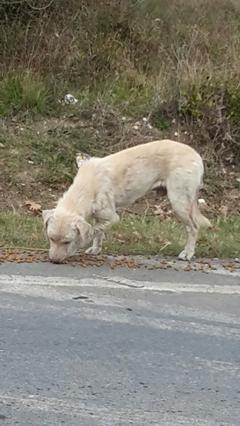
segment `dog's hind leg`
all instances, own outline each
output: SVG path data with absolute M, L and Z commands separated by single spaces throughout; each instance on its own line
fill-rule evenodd
M 183 251 L 178 255 L 179 259 L 186 260 L 190 260 L 194 256 L 196 243 L 200 224 L 196 217 L 197 197 L 197 190 L 195 185 L 193 185 L 193 182 L 188 183 L 185 179 L 178 179 L 174 178 L 167 183 L 167 187 L 168 197 L 174 211 L 179 218 L 185 226 L 186 231 L 187 235 L 187 241 Z

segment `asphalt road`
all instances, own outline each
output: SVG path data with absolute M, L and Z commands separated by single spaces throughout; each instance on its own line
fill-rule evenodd
M 240 425 L 240 275 L 233 276 L 214 273 L 179 272 L 172 270 L 133 270 L 98 268 L 82 268 L 59 265 L 23 265 L 1 264 L 0 272 L 0 425 L 19 425 L 116 426 L 120 425 L 149 426 Z

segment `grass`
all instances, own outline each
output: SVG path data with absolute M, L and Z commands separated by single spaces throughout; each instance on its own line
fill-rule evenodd
M 69 0 L 67 12 L 64 0 L 50 2 L 40 9 L 37 0 L 26 2 L 0 3 L 1 20 L 0 35 L 0 114 L 6 116 L 22 113 L 28 114 L 56 112 L 62 111 L 57 100 L 70 91 L 80 99 L 76 112 L 80 115 L 84 108 L 93 110 L 99 101 L 115 108 L 122 114 L 130 114 L 137 118 L 142 114 L 149 115 L 160 129 L 169 127 L 173 118 L 189 126 L 189 132 L 195 135 L 196 144 L 212 148 L 223 158 L 233 154 L 237 163 L 240 151 L 240 85 L 240 11 L 239 2 L 235 0 L 171 0 L 150 0 L 118 1 L 80 2 Z
M 115 226 L 108 233 L 104 246 L 104 252 L 108 254 L 139 255 L 165 255 L 176 256 L 182 248 L 184 243 L 184 233 L 182 227 L 174 221 L 169 219 L 162 221 L 157 217 L 147 216 L 142 218 L 131 215 L 124 214 L 121 223 Z M 0 248 L 36 248 L 47 249 L 48 245 L 45 238 L 41 218 L 7 212 L 0 213 Z M 231 258 L 239 257 L 240 249 L 240 220 L 239 216 L 233 216 L 226 219 L 220 218 L 214 221 L 214 226 L 213 230 L 200 232 L 196 255 L 206 257 Z
M 71 182 L 73 176 L 76 170 L 75 163 L 75 157 L 77 152 L 82 151 L 86 151 L 94 155 L 97 149 L 97 145 L 88 129 L 72 129 L 54 128 L 53 124 L 48 132 L 44 127 L 44 123 L 41 123 L 39 129 L 25 125 L 16 131 L 12 129 L 4 130 L 0 136 L 1 150 L 1 158 L 4 162 L 4 168 L 1 172 L 3 181 L 11 182 L 11 187 L 18 187 L 22 182 L 26 184 L 35 182 L 35 185 L 59 185 Z M 88 148 L 90 139 L 92 141 L 91 148 Z
M 37 77 L 28 72 L 23 73 L 13 73 L 2 78 L 0 82 L 0 115 L 6 116 L 11 114 L 22 113 L 41 114 L 50 112 L 53 102 L 51 98 L 49 90 L 43 79 Z

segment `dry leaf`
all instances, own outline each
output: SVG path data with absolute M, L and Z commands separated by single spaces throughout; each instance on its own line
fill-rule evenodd
M 35 202 L 31 200 L 27 200 L 24 204 L 28 209 L 30 211 L 34 213 L 35 214 L 37 214 L 41 212 L 41 206 L 40 204 Z
M 160 205 L 154 205 L 154 215 L 163 215 L 164 213 L 164 212 Z

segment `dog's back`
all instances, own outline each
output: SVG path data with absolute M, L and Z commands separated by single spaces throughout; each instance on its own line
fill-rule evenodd
M 177 142 L 169 140 L 162 140 L 136 146 L 105 157 L 99 163 L 98 168 L 110 178 L 115 196 L 116 205 L 125 205 L 133 203 L 135 200 L 144 195 L 149 191 L 160 186 L 166 186 L 171 174 L 176 173 L 180 176 L 184 174 L 195 179 L 195 186 L 200 186 L 203 173 L 203 164 L 200 155 L 192 148 L 187 145 Z

